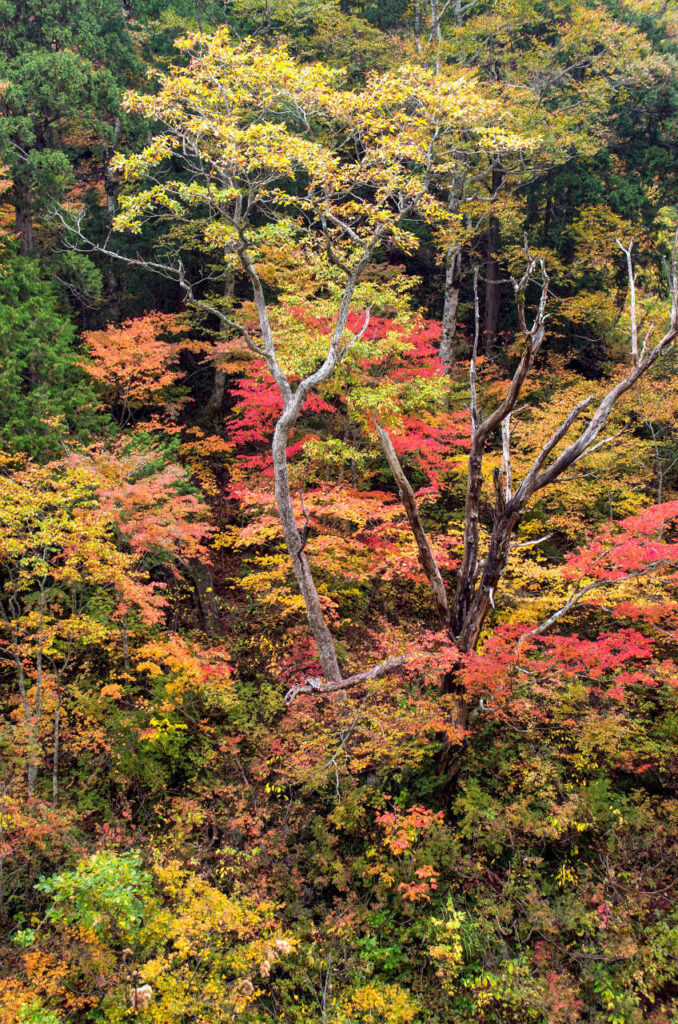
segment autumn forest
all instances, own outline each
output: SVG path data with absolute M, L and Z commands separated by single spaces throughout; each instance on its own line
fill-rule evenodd
M 673 0 L 0 0 L 0 1024 L 678 1024 L 678 4 Z

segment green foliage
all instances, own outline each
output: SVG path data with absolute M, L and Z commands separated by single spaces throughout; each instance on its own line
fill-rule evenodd
M 115 936 L 125 943 L 133 942 L 139 931 L 144 917 L 144 901 L 149 898 L 152 887 L 152 875 L 143 868 L 140 853 L 118 854 L 112 851 L 100 851 L 79 862 L 75 869 L 40 880 L 36 885 L 36 890 L 53 901 L 46 913 L 46 920 L 54 924 L 77 925 L 91 931 L 100 938 Z
M 61 1019 L 53 1012 L 45 1008 L 38 999 L 32 1003 L 24 1006 L 20 1012 L 19 1021 L 23 1024 L 61 1024 Z
M 53 458 L 63 453 L 65 446 L 88 440 L 96 427 L 102 425 L 89 379 L 79 364 L 80 358 L 75 347 L 75 330 L 68 316 L 61 310 L 55 286 L 37 277 L 35 265 L 28 259 L 6 251 L 0 278 L 0 447 L 8 452 L 23 452 L 37 459 Z
M 58 0 L 15 2 L 3 0 L 0 9 L 2 28 L 0 55 L 0 80 L 5 82 L 0 110 L 0 154 L 12 173 L 13 189 L 10 198 L 15 208 L 23 251 L 30 252 L 34 246 L 33 217 L 49 210 L 73 182 L 73 167 L 89 146 L 97 146 L 101 157 L 113 138 L 113 122 L 120 103 L 120 85 L 139 68 L 120 4 L 113 0 L 79 0 L 75 3 Z

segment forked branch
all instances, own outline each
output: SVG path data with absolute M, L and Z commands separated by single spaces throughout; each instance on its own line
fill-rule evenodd
M 497 499 L 489 546 L 480 581 L 476 585 L 480 489 L 482 482 L 482 460 L 485 442 L 482 432 L 488 422 L 498 425 L 506 420 L 524 383 L 533 359 L 531 355 L 541 344 L 544 335 L 548 289 L 548 277 L 542 263 L 542 294 L 532 327 L 528 328 L 525 315 L 524 291 L 535 265 L 532 260 L 520 282 L 514 282 L 520 323 L 526 345 L 521 362 L 512 380 L 507 397 L 497 411 L 485 420 L 474 433 L 469 461 L 464 560 L 451 620 L 454 634 L 462 651 L 475 650 L 488 609 L 493 606 L 495 591 L 507 567 L 513 532 L 531 497 L 540 490 L 554 483 L 572 466 L 610 439 L 597 440 L 616 404 L 670 347 L 678 335 L 678 279 L 676 268 L 677 233 L 673 249 L 671 287 L 672 302 L 669 327 L 661 340 L 649 352 L 639 351 L 636 318 L 635 278 L 631 256 L 632 244 L 625 250 L 632 302 L 631 353 L 634 366 L 600 400 L 590 419 L 571 443 L 547 466 L 547 461 L 593 399 L 589 397 L 581 402 L 568 414 L 543 447 L 517 489 L 509 496 L 508 480 L 504 494 L 496 484 Z M 506 460 L 506 431 L 503 446 Z
M 546 311 L 550 281 L 543 259 L 533 259 L 526 248 L 527 262 L 526 269 L 519 281 L 514 279 L 513 283 L 524 346 L 521 357 L 512 377 L 505 397 L 495 410 L 483 418 L 480 413 L 477 395 L 476 373 L 479 312 L 477 271 L 474 276 L 475 336 L 470 368 L 471 414 L 471 447 L 469 451 L 462 564 L 459 571 L 455 596 L 450 615 L 450 627 L 452 635 L 463 643 L 464 627 L 474 596 L 479 570 L 479 531 L 481 494 L 483 483 L 483 462 L 487 445 L 495 429 L 501 426 L 515 409 L 526 380 L 544 338 L 547 315 Z M 530 327 L 527 322 L 526 301 L 527 290 L 537 268 L 541 271 L 541 290 L 537 309 Z M 510 474 L 510 463 L 506 464 L 505 490 Z M 503 506 L 506 500 L 497 493 L 499 506 Z

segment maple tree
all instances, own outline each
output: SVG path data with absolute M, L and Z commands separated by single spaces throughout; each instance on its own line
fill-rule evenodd
M 84 365 L 87 372 L 109 392 L 109 397 L 119 409 L 117 420 L 122 428 L 127 424 L 136 410 L 154 405 L 164 407 L 181 402 L 181 395 L 172 395 L 172 386 L 183 377 L 177 366 L 178 344 L 164 339 L 161 335 L 178 336 L 187 329 L 170 314 L 156 314 L 126 322 L 118 328 L 109 327 L 105 330 L 88 332 L 85 336 L 90 358 Z
M 44 467 L 31 466 L 5 475 L 3 490 L 3 535 L 1 561 L 4 579 L 2 609 L 4 660 L 13 664 L 20 700 L 16 727 L 26 749 L 29 797 L 35 790 L 44 730 L 44 708 L 49 705 L 53 720 L 53 801 L 57 799 L 61 704 L 65 679 L 76 669 L 79 652 L 107 642 L 119 619 L 122 625 L 124 664 L 129 669 L 127 618 L 130 609 L 137 609 L 146 624 L 159 622 L 165 602 L 157 585 L 148 576 L 148 554 L 187 558 L 201 550 L 200 539 L 210 531 L 204 522 L 205 510 L 193 496 L 176 494 L 175 487 L 184 474 L 175 466 L 144 478 L 143 471 L 150 462 L 148 454 L 124 459 L 94 455 Z

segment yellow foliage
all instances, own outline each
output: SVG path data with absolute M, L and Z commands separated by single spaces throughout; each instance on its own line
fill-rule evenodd
M 418 1007 L 411 995 L 398 985 L 388 985 L 381 987 L 368 983 L 343 996 L 340 1001 L 333 1018 L 336 1024 L 410 1024 L 417 1015 Z
M 165 898 L 163 904 L 150 915 L 141 941 L 156 951 L 143 965 L 140 972 L 144 982 L 152 986 L 154 997 L 146 1012 L 149 1024 L 182 1024 L 189 1018 L 193 1024 L 212 1024 L 229 1021 L 246 1010 L 264 990 L 272 974 L 294 950 L 295 940 L 283 933 L 276 921 L 274 904 L 244 896 L 226 895 L 203 879 L 187 871 L 176 861 L 154 869 Z

